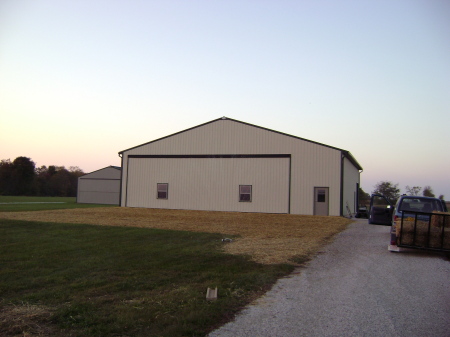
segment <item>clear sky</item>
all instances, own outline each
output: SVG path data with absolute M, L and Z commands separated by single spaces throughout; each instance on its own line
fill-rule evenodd
M 350 1 L 328 0 L 309 1 L 257 0 L 180 1 L 86 0 L 0 0 L 0 159 L 14 159 L 19 156 L 28 156 L 38 165 L 78 166 L 87 173 L 111 165 L 120 165 L 119 151 L 225 116 L 348 150 L 364 168 L 361 179 L 363 189 L 370 193 L 378 181 L 386 180 L 398 183 L 403 193 L 406 186 L 431 186 L 437 195 L 444 194 L 450 201 L 450 0 L 404 0 Z

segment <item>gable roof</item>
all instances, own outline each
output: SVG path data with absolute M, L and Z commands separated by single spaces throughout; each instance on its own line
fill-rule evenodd
M 117 166 L 111 166 L 113 165 L 109 166 L 90 172 L 86 173 L 78 178 L 84 177 L 88 175 L 89 175 L 100 172 L 100 171 L 110 168 L 120 171 L 122 170 L 122 168 Z
M 303 138 L 295 136 L 256 125 L 244 122 L 230 118 L 223 116 L 225 117 L 218 118 L 213 120 L 190 128 L 159 138 L 155 140 L 138 145 L 118 152 L 119 156 L 125 152 L 139 147 L 159 141 L 182 133 L 216 122 L 222 120 L 229 120 L 238 123 L 257 128 L 267 131 L 272 132 L 304 141 L 341 151 L 342 155 L 348 159 L 358 170 L 364 170 L 361 166 L 352 155 L 349 151 L 321 143 L 313 141 Z

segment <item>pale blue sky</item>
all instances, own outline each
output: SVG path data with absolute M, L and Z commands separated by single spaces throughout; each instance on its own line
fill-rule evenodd
M 312 1 L 87 1 L 1 0 L 0 5 L 0 160 L 28 155 L 39 165 L 78 166 L 87 173 L 110 165 L 120 165 L 118 151 L 224 116 L 349 150 L 365 169 L 361 176 L 363 189 L 370 193 L 377 181 L 386 180 L 398 183 L 403 192 L 406 185 L 419 186 L 431 185 L 436 194 L 443 194 L 450 200 L 450 131 L 450 0 Z

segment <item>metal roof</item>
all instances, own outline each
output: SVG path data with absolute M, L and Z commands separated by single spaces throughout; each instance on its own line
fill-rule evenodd
M 224 116 L 214 120 L 192 127 L 157 139 L 152 141 L 141 144 L 118 152 L 119 156 L 125 152 L 145 145 L 165 139 L 200 127 L 223 120 L 229 120 L 238 123 L 265 130 L 271 132 L 298 139 L 304 141 L 334 149 L 340 151 L 341 151 L 342 155 L 348 159 L 358 170 L 363 170 L 362 166 L 361 166 L 349 151 L 314 141 L 299 137 L 288 134 L 263 127 L 248 123 L 237 120 L 230 118 Z

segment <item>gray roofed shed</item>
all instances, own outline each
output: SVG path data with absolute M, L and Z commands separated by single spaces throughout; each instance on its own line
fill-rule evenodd
M 77 203 L 100 204 L 104 204 L 119 205 L 120 195 L 120 190 L 121 168 L 116 166 L 110 166 L 87 174 L 78 178 L 77 199 Z

